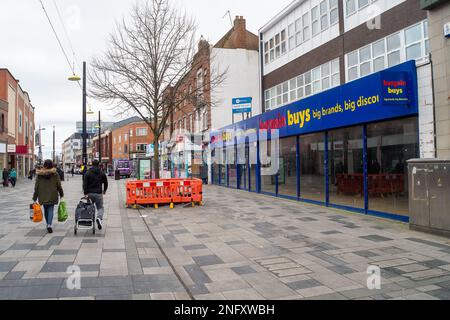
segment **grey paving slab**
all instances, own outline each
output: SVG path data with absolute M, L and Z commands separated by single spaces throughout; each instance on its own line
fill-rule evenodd
M 252 268 L 253 267 L 247 266 L 242 266 L 240 267 L 232 267 L 231 270 L 233 270 L 236 274 L 240 275 L 256 273 L 257 271 Z
M 207 256 L 203 256 L 193 257 L 193 260 L 200 266 L 206 266 L 210 265 L 223 264 L 224 262 L 216 255 L 205 255 Z
M 362 236 L 359 238 L 369 240 L 375 242 L 383 242 L 390 241 L 394 240 L 386 237 L 385 237 L 377 235 L 370 235 L 366 236 Z

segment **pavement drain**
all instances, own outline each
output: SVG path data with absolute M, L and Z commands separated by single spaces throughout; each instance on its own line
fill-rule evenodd
M 264 258 L 258 259 L 254 259 L 254 261 L 267 270 L 279 278 L 289 277 L 299 275 L 303 275 L 312 273 L 313 272 L 309 269 L 300 265 L 296 262 L 291 259 L 286 257 L 278 256 L 279 257 Z

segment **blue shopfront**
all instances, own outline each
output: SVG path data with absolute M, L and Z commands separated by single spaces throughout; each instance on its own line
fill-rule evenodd
M 213 161 L 211 168 L 212 180 L 214 184 L 347 210 L 405 221 L 409 220 L 408 199 L 407 160 L 419 157 L 418 100 L 417 75 L 415 61 L 410 61 L 368 76 L 213 132 L 211 136 L 211 153 Z

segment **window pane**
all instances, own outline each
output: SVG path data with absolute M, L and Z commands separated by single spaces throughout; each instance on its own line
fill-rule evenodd
M 278 183 L 278 191 L 280 195 L 290 196 L 297 197 L 297 163 L 296 153 L 297 139 L 294 135 L 294 137 L 284 138 L 280 140 L 280 158 L 279 162 Z
M 319 30 L 319 23 L 318 21 L 314 21 L 312 25 L 312 31 L 313 35 L 314 35 L 318 34 Z
M 282 42 L 281 47 L 281 52 L 282 54 L 286 53 L 286 42 Z
M 429 34 L 428 21 L 425 21 L 424 24 L 424 38 L 429 38 Z
M 417 25 L 412 27 L 405 30 L 405 39 L 406 45 L 408 45 L 421 40 L 422 37 L 421 32 L 422 34 L 422 29 L 421 24 L 419 24 Z
M 330 25 L 333 25 L 338 22 L 339 17 L 338 14 L 338 9 L 333 9 L 330 13 Z
M 322 133 L 300 137 L 300 188 L 301 198 L 306 199 L 320 201 L 325 201 L 325 191 L 324 146 L 324 134 Z
M 326 79 L 325 77 L 322 81 L 322 90 L 326 90 L 330 88 L 330 79 L 328 76 Z
M 354 68 L 350 68 L 348 72 L 348 77 L 349 79 L 347 80 L 351 81 L 358 78 L 358 68 L 356 67 L 352 67 Z
M 323 15 L 327 13 L 328 9 L 328 5 L 326 0 L 325 0 L 321 2 L 320 5 L 320 14 Z
M 301 75 L 297 77 L 297 86 L 300 87 L 304 85 L 304 77 L 305 76 Z
M 400 46 L 400 34 L 396 34 L 387 38 L 387 42 L 388 52 L 392 51 L 399 48 Z
M 384 57 L 380 57 L 374 60 L 374 72 L 376 72 L 384 69 L 385 67 L 385 59 Z
M 340 85 L 340 74 L 336 74 L 332 76 L 332 86 L 335 87 Z
M 316 93 L 320 92 L 321 90 L 321 83 L 320 81 L 316 81 L 315 83 L 314 81 L 313 88 L 313 92 Z
M 303 31 L 303 37 L 304 41 L 305 41 L 309 40 L 310 36 L 310 31 L 309 27 L 305 27 Z
M 371 50 L 370 46 L 365 46 L 367 47 L 361 48 L 359 53 L 360 55 L 360 62 L 364 62 L 370 60 L 371 58 Z
M 311 83 L 311 72 L 308 72 L 304 74 L 305 78 L 305 83 L 307 84 Z
M 296 45 L 299 46 L 302 42 L 302 32 L 300 32 L 296 34 Z
M 293 36 L 295 33 L 295 31 L 294 24 L 290 24 L 288 27 L 288 29 L 289 37 Z
M 375 211 L 391 213 L 408 216 L 409 212 L 408 199 L 408 185 L 407 160 L 419 157 L 418 132 L 418 122 L 416 117 L 412 118 L 367 125 L 368 155 L 368 163 L 369 179 L 368 183 L 369 201 L 369 209 Z
M 302 29 L 301 19 L 297 19 L 295 22 L 295 30 L 296 32 L 300 32 Z
M 429 55 L 430 51 L 430 42 L 431 41 L 427 40 L 425 42 L 425 54 L 428 55 Z
M 420 58 L 422 56 L 421 49 L 421 44 L 419 43 L 416 44 L 411 46 L 406 49 L 407 60 L 411 60 Z
M 339 59 L 335 59 L 337 60 L 332 61 L 332 73 L 334 74 L 339 72 L 340 71 L 339 64 Z
M 297 98 L 299 99 L 304 97 L 304 92 L 303 88 L 298 88 L 297 91 Z
M 264 51 L 267 52 L 268 50 L 268 42 L 265 42 L 264 47 Z
M 285 104 L 289 102 L 289 95 L 290 94 L 286 93 L 284 94 L 283 95 L 283 104 Z
M 297 98 L 296 94 L 296 90 L 294 90 L 290 92 L 290 101 L 295 101 Z
M 401 62 L 400 59 L 400 51 L 396 51 L 391 53 L 388 55 L 388 66 L 390 67 L 399 64 Z
M 281 95 L 282 93 L 282 86 L 280 85 L 279 84 L 276 88 L 276 93 L 277 95 Z
M 338 1 L 336 0 L 329 0 L 329 5 L 330 9 L 337 7 L 338 3 Z
M 296 78 L 295 78 L 289 81 L 289 89 L 292 90 L 296 89 L 297 86 L 296 81 L 297 83 Z
M 283 93 L 287 93 L 289 90 L 289 82 L 287 81 L 283 83 L 282 87 Z
M 355 52 L 348 54 L 348 66 L 351 67 L 357 65 L 359 61 L 358 60 L 358 51 L 355 51 Z
M 384 39 L 374 43 L 373 46 L 373 57 L 377 57 L 385 54 L 385 43 Z
M 292 50 L 296 47 L 295 36 L 291 37 L 289 39 L 289 49 Z
M 280 42 L 280 34 L 277 34 L 275 37 L 275 45 L 278 45 Z
M 361 65 L 360 76 L 362 77 L 367 75 L 371 73 L 371 64 L 370 62 L 366 62 Z
M 318 67 L 312 70 L 312 79 L 313 81 L 316 80 L 320 79 L 320 67 Z
M 346 0 L 346 7 L 347 15 L 349 15 L 356 11 L 356 5 L 355 0 Z
M 313 8 L 311 12 L 311 16 L 313 21 L 318 19 L 319 15 L 318 14 L 318 6 L 317 6 Z
M 330 202 L 337 205 L 342 205 L 357 208 L 364 208 L 363 166 L 363 128 L 360 126 L 349 128 L 334 131 L 330 131 L 328 136 L 329 140 L 328 148 L 329 156 L 329 188 Z
M 310 84 L 306 86 L 305 87 L 305 96 L 310 96 L 312 92 L 312 88 Z
M 302 23 L 303 27 L 305 27 L 309 26 L 310 22 L 310 20 L 309 13 L 305 13 L 302 17 Z
M 369 3 L 369 0 L 358 0 L 359 8 L 360 9 L 365 6 Z
M 330 64 L 328 63 L 325 64 L 321 66 L 322 73 L 322 77 L 325 77 L 330 75 Z
M 281 33 L 281 41 L 285 41 L 286 39 L 286 30 L 282 30 Z
M 327 28 L 328 28 L 328 17 L 329 16 L 325 15 L 321 17 L 321 29 L 323 30 Z

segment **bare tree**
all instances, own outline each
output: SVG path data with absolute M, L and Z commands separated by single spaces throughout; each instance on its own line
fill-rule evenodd
M 91 95 L 102 102 L 110 103 L 117 113 L 133 113 L 138 115 L 148 126 L 153 135 L 154 149 L 154 171 L 159 179 L 159 140 L 162 135 L 171 115 L 176 110 L 181 110 L 186 101 L 196 104 L 200 93 L 205 94 L 223 81 L 226 71 L 220 74 L 215 74 L 211 71 L 207 81 L 203 81 L 202 86 L 197 86 L 191 91 L 182 90 L 182 80 L 189 76 L 192 70 L 197 70 L 196 64 L 200 63 L 196 57 L 196 36 L 197 26 L 194 20 L 170 5 L 169 0 L 147 0 L 134 3 L 129 21 L 122 20 L 110 37 L 110 46 L 103 56 L 95 58 L 91 64 L 93 70 L 89 77 L 92 84 Z

